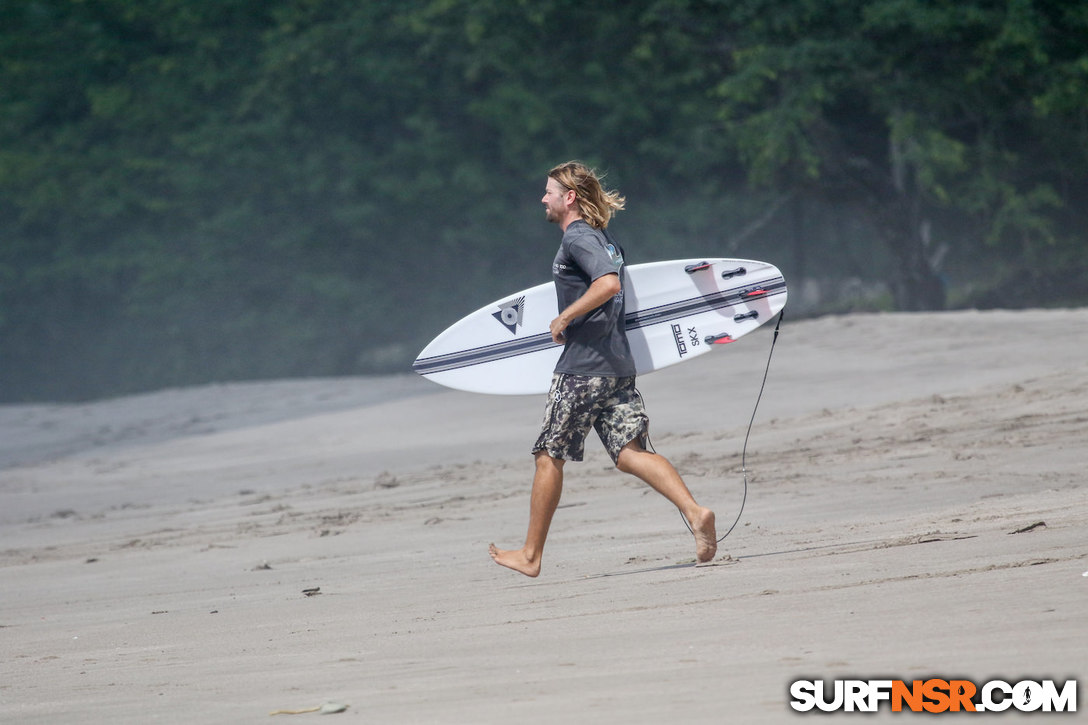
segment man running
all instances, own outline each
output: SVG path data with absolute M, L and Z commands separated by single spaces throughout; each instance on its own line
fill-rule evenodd
M 635 367 L 626 335 L 623 290 L 623 252 L 605 230 L 614 213 L 624 208 L 625 199 L 615 191 L 604 190 L 596 172 L 577 161 L 557 165 L 549 172 L 543 199 L 547 221 L 558 224 L 564 235 L 553 265 L 560 314 L 549 325 L 554 342 L 565 346 L 555 369 L 540 436 L 532 450 L 536 463 L 530 503 L 530 517 L 525 543 L 521 549 L 502 550 L 491 544 L 490 553 L 495 562 L 531 577 L 539 575 L 544 544 L 561 495 L 565 460 L 582 461 L 587 432 L 594 428 L 618 469 L 641 479 L 676 505 L 694 532 L 698 562 L 711 561 L 717 548 L 714 512 L 698 504 L 671 463 L 662 456 L 646 450 L 649 419 L 635 387 Z

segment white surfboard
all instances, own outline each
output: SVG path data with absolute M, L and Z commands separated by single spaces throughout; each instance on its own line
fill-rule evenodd
M 725 343 L 732 342 L 774 318 L 787 302 L 787 286 L 778 268 L 761 261 L 713 258 L 664 261 L 626 266 L 625 295 L 626 329 L 639 376 L 691 359 Z M 507 296 L 471 313 L 445 330 L 424 348 L 412 365 L 417 374 L 448 387 L 471 392 L 512 395 L 546 393 L 562 347 L 552 341 L 548 326 L 558 313 L 555 285 L 550 282 Z

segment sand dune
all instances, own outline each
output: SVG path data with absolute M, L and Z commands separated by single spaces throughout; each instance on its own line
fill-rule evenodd
M 711 564 L 695 567 L 691 538 L 668 503 L 612 468 L 595 440 L 583 464 L 571 464 L 540 579 L 528 580 L 491 563 L 486 544 L 516 545 L 525 532 L 533 441 L 544 401 L 533 397 L 496 398 L 446 391 L 414 376 L 215 385 L 86 404 L 0 407 L 0 639 L 4 644 L 0 721 L 61 723 L 263 723 L 272 711 L 343 702 L 342 721 L 376 723 L 732 722 L 775 723 L 794 720 L 787 689 L 794 679 L 958 677 L 977 681 L 1084 677 L 1088 574 L 1088 310 L 834 316 L 784 324 L 748 447 L 749 490 L 743 515 Z M 675 462 L 700 501 L 714 508 L 723 531 L 737 515 L 742 498 L 741 451 L 769 349 L 770 332 L 758 332 L 720 351 L 642 379 L 656 448 Z

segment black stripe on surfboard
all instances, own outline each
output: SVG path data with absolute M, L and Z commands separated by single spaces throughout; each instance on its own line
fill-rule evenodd
M 625 316 L 625 324 L 628 331 L 713 310 L 756 301 L 777 295 L 785 291 L 785 282 L 781 276 L 764 281 L 653 308 L 629 313 Z M 413 371 L 421 375 L 433 374 L 538 352 L 555 346 L 549 333 L 541 333 L 526 338 L 502 342 L 447 354 L 417 359 L 413 364 Z M 749 296 L 752 290 L 760 290 L 759 295 Z
M 529 337 L 431 357 L 417 359 L 413 364 L 413 370 L 421 375 L 432 374 L 537 352 L 555 346 L 549 333 L 541 333 Z
M 778 294 L 786 288 L 782 276 L 753 284 L 661 306 L 626 314 L 626 329 L 631 330 L 708 311 L 754 301 Z M 759 294 L 749 295 L 757 290 Z

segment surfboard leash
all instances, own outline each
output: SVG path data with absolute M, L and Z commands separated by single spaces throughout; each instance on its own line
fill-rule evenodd
M 746 465 L 746 455 L 748 443 L 756 415 L 766 384 L 775 345 L 779 335 L 781 323 L 784 317 L 785 308 L 780 311 L 774 331 L 760 388 L 748 425 L 742 450 L 742 463 L 743 491 L 742 502 L 736 518 L 728 530 L 718 539 L 719 543 L 731 533 L 741 518 L 746 501 L 748 489 L 748 473 Z
M 739 522 L 745 506 L 748 490 L 748 473 L 746 465 L 746 455 L 748 443 L 756 415 L 766 384 L 775 345 L 779 335 L 781 323 L 784 317 L 784 307 L 780 312 L 773 334 L 772 342 L 769 350 L 760 388 L 748 425 L 742 449 L 742 466 L 743 488 L 742 501 L 735 520 L 726 532 L 717 539 L 717 543 L 723 541 L 734 529 Z M 694 534 L 688 521 L 681 512 L 681 517 L 689 531 Z

